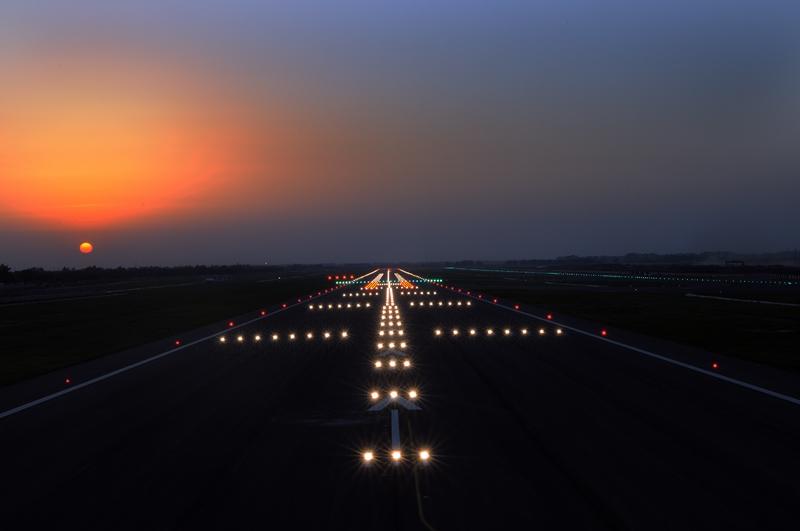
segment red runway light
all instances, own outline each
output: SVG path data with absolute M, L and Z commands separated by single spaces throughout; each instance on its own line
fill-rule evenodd
M 493 303 L 497 304 L 495 303 L 497 303 L 497 299 L 493 299 Z
M 327 279 L 330 280 L 332 280 L 332 276 L 330 275 L 328 275 Z
M 181 345 L 181 341 L 180 339 L 176 339 L 174 343 L 176 346 L 180 346 Z
M 229 321 L 228 324 L 229 327 L 233 327 L 235 323 L 233 321 Z
M 71 384 L 71 380 L 70 378 L 66 378 L 65 380 L 65 384 Z
M 517 304 L 515 304 L 514 307 L 515 310 L 519 310 L 520 308 L 521 307 Z
M 552 314 L 548 313 L 546 316 L 546 317 L 548 320 L 552 320 Z
M 607 332 L 604 328 L 601 332 L 601 334 L 603 337 L 607 336 Z
M 717 362 L 713 362 L 711 366 L 712 366 L 713 369 L 718 369 L 719 367 L 718 363 Z
M 287 306 L 286 302 L 285 304 L 284 302 L 282 305 L 282 308 L 286 308 Z
M 261 310 L 260 313 L 261 316 L 264 316 L 268 313 L 264 310 Z

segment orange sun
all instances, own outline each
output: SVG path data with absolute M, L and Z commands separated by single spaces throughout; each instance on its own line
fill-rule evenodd
M 85 254 L 89 254 L 93 252 L 93 245 L 89 242 L 84 242 L 80 244 L 79 249 L 81 253 Z

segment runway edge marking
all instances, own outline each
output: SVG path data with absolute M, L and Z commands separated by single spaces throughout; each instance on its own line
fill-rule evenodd
M 46 395 L 42 397 L 7 410 L 0 412 L 0 419 L 5 418 L 71 393 L 144 365 L 165 357 L 192 346 L 216 337 L 225 332 L 237 329 L 306 303 L 306 301 L 290 304 L 283 308 L 277 309 L 267 314 L 211 334 L 134 363 L 122 367 L 57 392 Z M 310 300 L 323 296 L 318 294 Z
M 800 407 L 800 399 L 731 377 L 727 376 L 684 362 L 631 345 L 618 341 L 562 323 L 502 304 L 498 304 L 482 298 L 469 294 L 468 297 L 487 304 L 491 307 L 496 307 L 527 316 L 543 322 L 550 323 L 597 340 L 603 341 L 641 354 L 662 361 L 723 381 L 796 405 Z M 453 292 L 453 288 L 446 288 Z

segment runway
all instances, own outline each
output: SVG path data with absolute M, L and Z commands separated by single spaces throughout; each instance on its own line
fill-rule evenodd
M 543 529 L 795 529 L 800 471 L 800 406 L 780 396 L 795 397 L 791 376 L 776 382 L 721 361 L 719 366 L 647 345 L 631 345 L 632 339 L 589 329 L 557 316 L 542 320 L 536 311 L 447 286 L 398 269 L 380 269 L 328 293 L 298 294 L 299 301 L 214 326 L 172 348 L 112 365 L 71 368 L 69 385 L 58 374 L 2 390 L 0 404 L 6 413 L 43 397 L 53 397 L 0 418 L 0 446 L 3 458 L 0 504 L 4 529 L 379 529 L 384 530 Z M 623 344 L 660 355 L 677 363 L 643 355 Z M 740 381 L 773 392 L 775 396 L 736 384 Z M 385 399 L 386 408 L 369 412 Z

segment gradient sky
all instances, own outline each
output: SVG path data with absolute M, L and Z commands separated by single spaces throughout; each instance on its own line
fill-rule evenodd
M 135 2 L 5 0 L 0 11 L 0 260 L 17 268 L 30 267 L 472 259 L 553 257 L 557 255 L 718 250 L 765 251 L 800 247 L 800 3 L 795 1 L 578 0 L 526 1 L 353 1 L 305 2 L 139 0 Z M 95 253 L 84 257 L 76 250 L 83 239 L 95 243 Z

